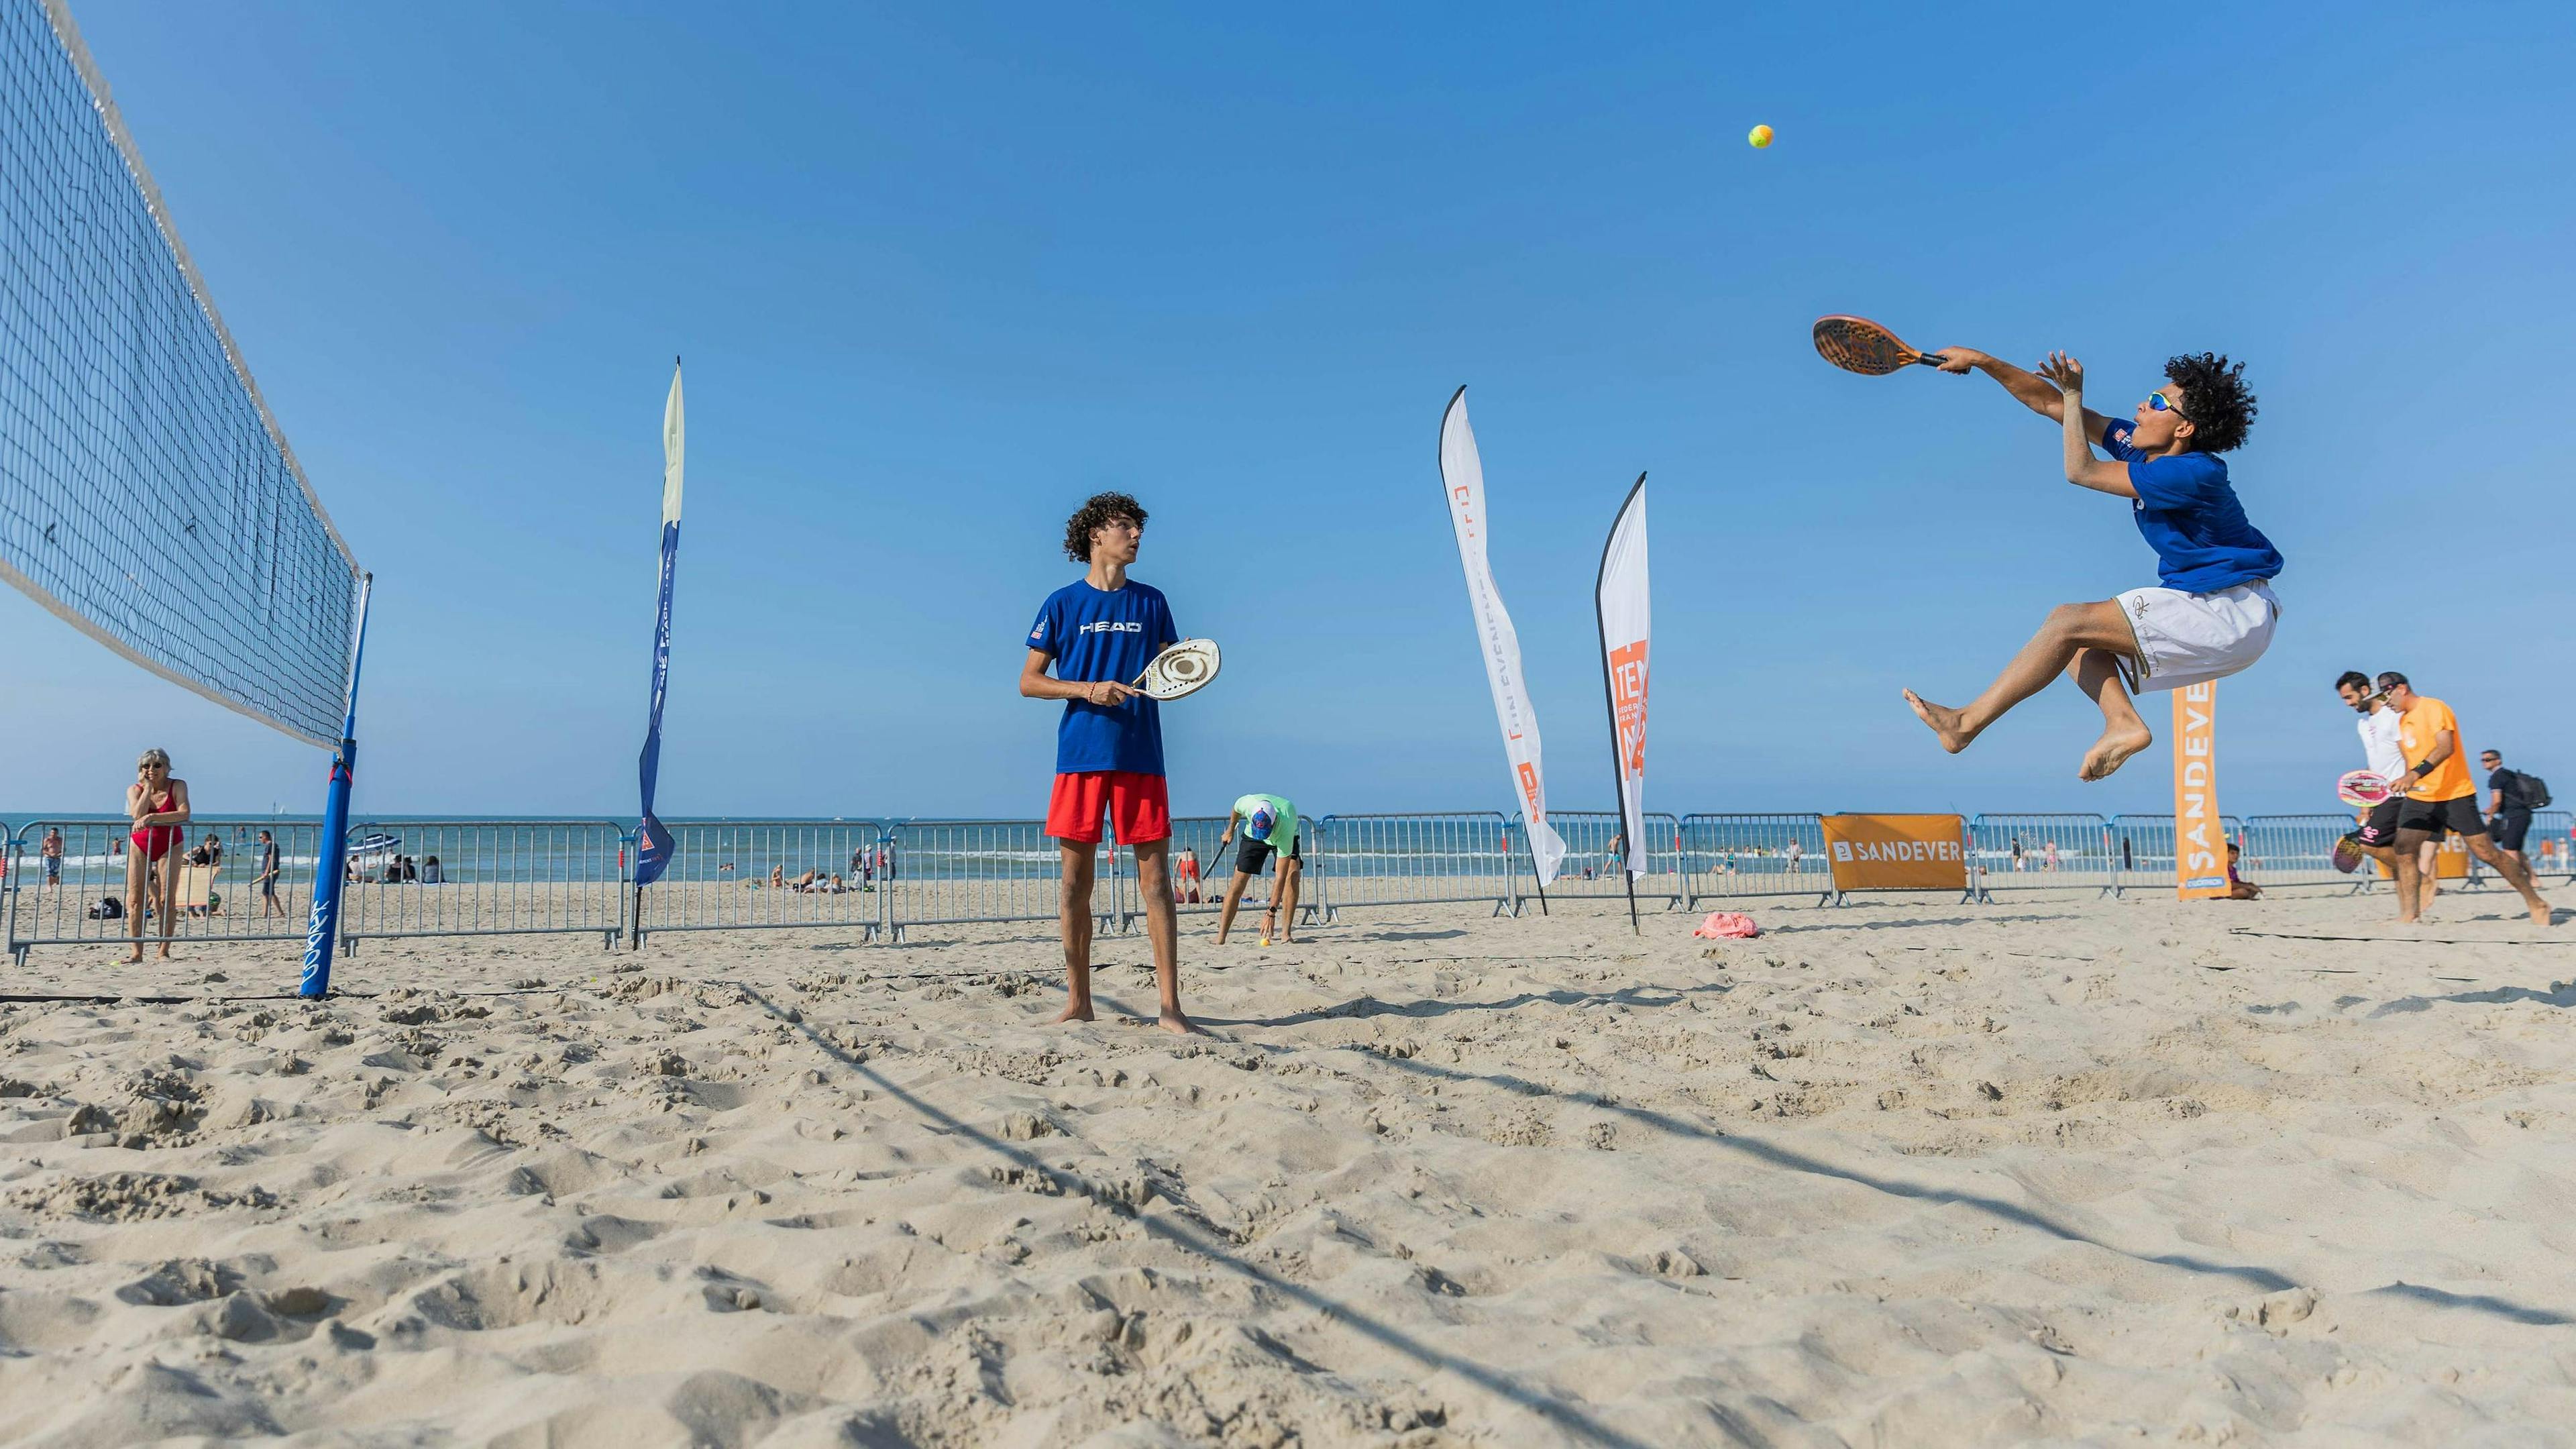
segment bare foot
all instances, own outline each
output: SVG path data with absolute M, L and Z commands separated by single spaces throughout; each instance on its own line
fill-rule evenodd
M 2546 926 L 2555 924 L 2551 907 L 2544 902 L 2535 902 L 2529 906 L 2530 917 L 2535 924 Z
M 1095 1015 L 1092 1007 L 1088 1001 L 1070 1003 L 1057 1017 L 1051 1019 L 1050 1024 L 1059 1024 L 1069 1021 L 1080 1021 L 1087 1022 L 1095 1020 Z
M 2402 915 L 2397 919 L 2397 923 L 2401 925 L 2412 925 L 2417 923 L 2418 917 L 2414 915 Z
M 122 959 L 119 964 L 141 964 L 144 959 L 142 950 L 139 946 L 133 954 Z
M 1157 1025 L 1161 1030 L 1181 1035 L 1206 1034 L 1176 1008 L 1161 1011 Z
M 2108 777 L 2130 758 L 2152 744 L 2153 738 L 2149 730 L 2142 727 L 2134 729 L 2106 728 L 2104 733 L 2087 752 L 2079 772 L 2079 779 L 2091 781 Z
M 1961 711 L 1931 704 L 1908 689 L 1902 691 L 1904 699 L 1923 722 L 1932 729 L 1945 751 L 1955 754 L 1967 747 L 1975 737 L 1974 733 L 1962 729 L 1960 725 Z

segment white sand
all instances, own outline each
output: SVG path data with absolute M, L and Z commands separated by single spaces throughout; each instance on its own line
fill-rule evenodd
M 2076 899 L 1753 906 L 1772 934 L 1705 954 L 1684 916 L 1651 914 L 1643 941 L 1599 903 L 1512 922 L 1453 906 L 1354 912 L 1290 949 L 1186 935 L 1187 999 L 1215 1035 L 1186 1043 L 1125 1021 L 1053 1030 L 1055 946 L 1038 932 L 922 932 L 902 947 L 856 946 L 845 932 L 657 937 L 638 958 L 608 957 L 593 939 L 367 945 L 342 978 L 375 1000 L 0 1007 L 0 1435 L 42 1445 L 289 1434 L 307 1442 L 868 1445 L 2561 1444 L 2576 1440 L 2576 987 L 2576 927 L 2534 928 L 2496 891 L 2444 897 L 2429 926 L 2394 932 L 2388 896 L 2232 903 Z M 105 951 L 42 951 L 7 989 L 245 992 L 290 984 L 288 952 L 197 947 L 177 967 L 102 968 Z M 1104 941 L 1106 1004 L 1150 1008 L 1142 939 Z M 2365 943 L 2231 933 L 2409 936 Z

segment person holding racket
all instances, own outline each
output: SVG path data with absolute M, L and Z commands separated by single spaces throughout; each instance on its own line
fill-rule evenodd
M 2071 484 L 2130 501 L 2136 526 L 2159 558 L 2159 586 L 2131 589 L 2106 600 L 2061 604 L 1989 687 L 1963 708 L 1934 705 L 1908 689 L 1903 696 L 1948 752 L 1960 752 L 2005 713 L 2062 674 L 2071 677 L 2104 714 L 2104 731 L 2081 759 L 2080 779 L 2103 780 L 2153 741 L 2130 696 L 2222 678 L 2250 667 L 2268 648 L 2280 608 L 2269 584 L 2283 566 L 2282 556 L 2245 516 L 2220 456 L 2242 444 L 2258 410 L 2238 365 L 2212 352 L 2174 357 L 2166 363 L 2165 385 L 2149 393 L 2125 421 L 2086 408 L 2082 364 L 2060 351 L 2033 374 L 1973 348 L 1954 347 L 1916 356 L 1946 373 L 1986 372 L 2029 409 L 2060 422 L 2064 475 Z
M 2444 701 L 2415 693 L 2405 674 L 2387 670 L 2376 678 L 2381 691 L 2401 716 L 2401 747 L 2410 766 L 2388 784 L 2407 799 L 2400 812 L 2395 853 L 2401 924 L 2414 923 L 2428 897 L 2422 890 L 2426 875 L 2417 864 L 2418 847 L 2437 842 L 2446 831 L 2460 835 L 2470 853 L 2505 879 L 2520 894 L 2535 925 L 2553 924 L 2552 908 L 2535 892 L 2528 870 L 2493 844 L 2479 810 L 2475 784 L 2469 772 L 2456 716 Z
M 2336 681 L 2337 694 L 2358 714 L 2357 729 L 2364 749 L 2366 769 L 2383 780 L 2393 780 L 2406 772 L 2406 761 L 2400 740 L 2401 716 L 2375 688 L 2370 677 L 2359 671 L 2345 671 Z M 2394 877 L 2396 867 L 2393 853 L 2403 798 L 2394 792 L 2372 805 L 2352 838 L 2364 854 L 2386 866 Z M 2424 865 L 2428 881 L 2431 865 Z
M 1030 632 L 1019 688 L 1024 697 L 1064 701 L 1046 833 L 1059 841 L 1062 871 L 1060 918 L 1068 980 L 1068 1003 L 1056 1021 L 1094 1020 L 1090 981 L 1095 853 L 1107 815 L 1118 843 L 1133 849 L 1157 977 L 1160 1027 L 1180 1034 L 1195 1031 L 1179 1004 L 1176 919 L 1169 865 L 1170 819 L 1157 700 L 1136 685 L 1157 655 L 1180 639 L 1163 593 L 1126 575 L 1139 551 L 1147 511 L 1126 493 L 1104 492 L 1092 496 L 1067 520 L 1064 548 L 1069 559 L 1087 565 L 1086 575 L 1047 597 Z

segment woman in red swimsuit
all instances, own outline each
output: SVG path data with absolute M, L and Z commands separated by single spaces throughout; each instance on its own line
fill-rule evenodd
M 186 782 L 171 777 L 169 756 L 157 748 L 148 750 L 138 759 L 138 780 L 127 789 L 126 809 L 134 824 L 130 837 L 134 848 L 127 853 L 129 908 L 126 913 L 133 945 L 127 964 L 142 962 L 146 902 L 159 917 L 162 939 L 160 955 L 167 960 L 177 921 L 175 901 L 179 861 L 174 852 L 191 817 Z

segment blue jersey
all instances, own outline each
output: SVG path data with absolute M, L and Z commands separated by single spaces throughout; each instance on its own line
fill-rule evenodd
M 1135 683 L 1156 655 L 1179 638 L 1163 594 L 1131 579 L 1115 592 L 1096 588 L 1084 578 L 1054 592 L 1041 607 L 1026 642 L 1053 657 L 1056 677 L 1066 681 Z M 1059 726 L 1057 772 L 1122 771 L 1161 776 L 1165 773 L 1157 701 L 1140 695 L 1111 708 L 1069 699 Z
M 2167 587 L 2190 593 L 2209 593 L 2278 575 L 2285 561 L 2267 538 L 2250 523 L 2230 484 L 2226 464 L 2214 455 L 2192 452 L 2157 458 L 2129 445 L 2132 422 L 2115 419 L 2107 422 L 2100 442 L 2113 459 L 2127 463 L 2130 480 L 2138 495 L 2133 512 L 2138 528 L 2158 556 L 2160 581 Z

